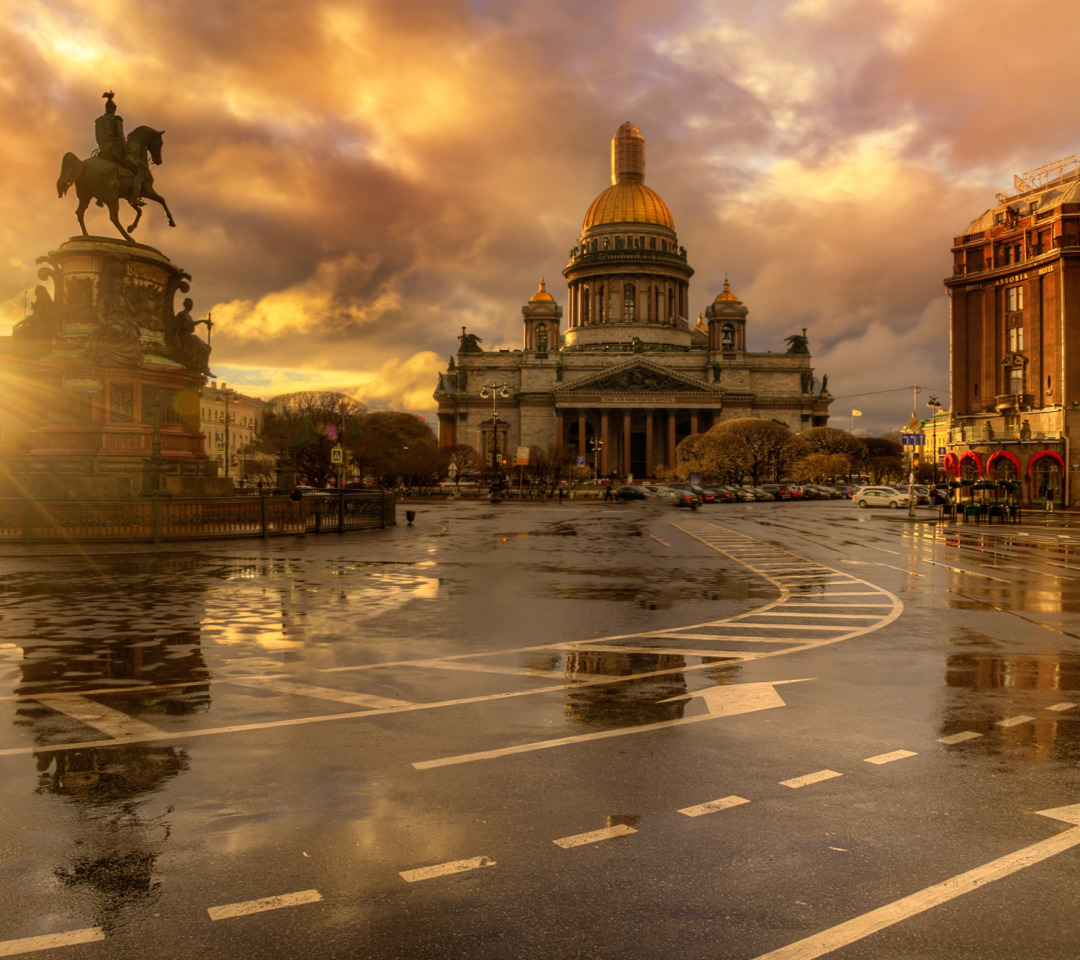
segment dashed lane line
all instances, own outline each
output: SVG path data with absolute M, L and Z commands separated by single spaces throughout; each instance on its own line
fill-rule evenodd
M 842 776 L 841 773 L 831 770 L 826 769 L 792 779 L 781 781 L 781 785 L 787 786 L 793 789 L 797 789 L 831 779 Z
M 554 844 L 564 849 L 568 849 L 579 846 L 586 845 L 636 833 L 637 829 L 626 824 L 617 824 L 612 826 L 589 832 L 553 840 Z
M 902 749 L 868 758 L 865 758 L 864 762 L 879 765 L 893 762 L 918 755 L 917 752 Z
M 207 908 L 207 912 L 211 919 L 217 921 L 322 901 L 322 895 L 317 889 L 303 891 L 217 906 Z
M 1049 706 L 1046 709 L 1053 711 L 1061 712 L 1073 709 L 1077 705 L 1074 703 L 1065 702 L 1067 703 L 1060 703 Z
M 92 927 L 51 934 L 5 941 L 0 941 L 0 957 L 14 956 L 27 953 L 101 941 L 106 938 L 102 927 Z
M 971 731 L 965 731 L 939 738 L 937 742 L 948 745 L 951 745 L 982 737 L 983 734 Z
M 1022 715 L 1003 719 L 995 722 L 997 726 L 1006 727 L 1010 727 L 1032 722 L 1036 719 L 1033 716 Z
M 495 861 L 485 856 L 457 860 L 435 865 L 400 872 L 399 875 L 407 882 L 412 883 L 446 876 L 459 874 L 497 865 Z
M 679 809 L 677 812 L 688 817 L 697 817 L 722 811 L 737 806 L 749 803 L 749 800 L 738 796 L 733 795 L 705 803 Z

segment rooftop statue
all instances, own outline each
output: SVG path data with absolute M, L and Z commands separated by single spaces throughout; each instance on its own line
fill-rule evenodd
M 135 243 L 129 232 L 134 231 L 142 215 L 143 197 L 161 203 L 171 227 L 175 224 L 164 198 L 154 190 L 150 164 L 160 165 L 163 133 L 148 126 L 137 126 L 125 139 L 122 118 L 117 115 L 113 91 L 101 95 L 106 99 L 105 112 L 95 122 L 95 136 L 98 146 L 94 155 L 82 161 L 74 153 L 65 153 L 57 183 L 58 196 L 63 197 L 74 184 L 79 202 L 76 215 L 84 236 L 89 236 L 84 220 L 84 213 L 92 200 L 108 208 L 111 221 L 128 243 Z M 136 211 L 135 221 L 125 230 L 118 218 L 120 200 L 126 200 Z

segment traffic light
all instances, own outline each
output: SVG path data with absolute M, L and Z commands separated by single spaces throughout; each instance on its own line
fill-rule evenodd
M 920 462 L 920 455 L 917 453 L 913 453 L 912 458 L 912 466 L 918 466 Z

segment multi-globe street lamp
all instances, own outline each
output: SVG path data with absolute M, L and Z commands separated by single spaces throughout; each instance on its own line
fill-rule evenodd
M 937 479 L 936 471 L 937 471 L 938 454 L 936 442 L 936 419 L 940 411 L 941 403 L 936 396 L 931 396 L 926 405 L 931 409 L 932 441 L 932 482 L 936 487 Z
M 499 460 L 497 418 L 496 406 L 498 398 L 507 399 L 510 395 L 507 383 L 494 383 L 492 384 L 484 384 L 480 392 L 480 397 L 484 399 L 490 398 L 492 402 L 492 468 L 494 472 L 499 473 Z
M 593 454 L 594 476 L 594 482 L 598 480 L 598 466 L 600 457 L 600 453 L 604 444 L 604 438 L 595 437 L 590 439 L 589 446 Z

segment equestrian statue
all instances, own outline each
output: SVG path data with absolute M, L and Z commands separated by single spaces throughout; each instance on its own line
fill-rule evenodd
M 161 203 L 171 227 L 175 223 L 164 198 L 154 190 L 150 164 L 160 165 L 163 133 L 148 126 L 137 126 L 125 139 L 122 118 L 117 115 L 113 91 L 102 94 L 106 102 L 104 114 L 95 121 L 95 132 L 98 148 L 90 158 L 81 160 L 71 152 L 64 154 L 60 176 L 57 182 L 58 196 L 64 197 L 73 184 L 79 201 L 76 214 L 84 236 L 89 236 L 84 220 L 84 214 L 91 200 L 108 208 L 110 220 L 128 243 L 135 243 L 129 232 L 134 232 L 142 215 L 143 197 Z M 135 221 L 125 230 L 118 218 L 119 200 L 126 200 L 136 211 Z

